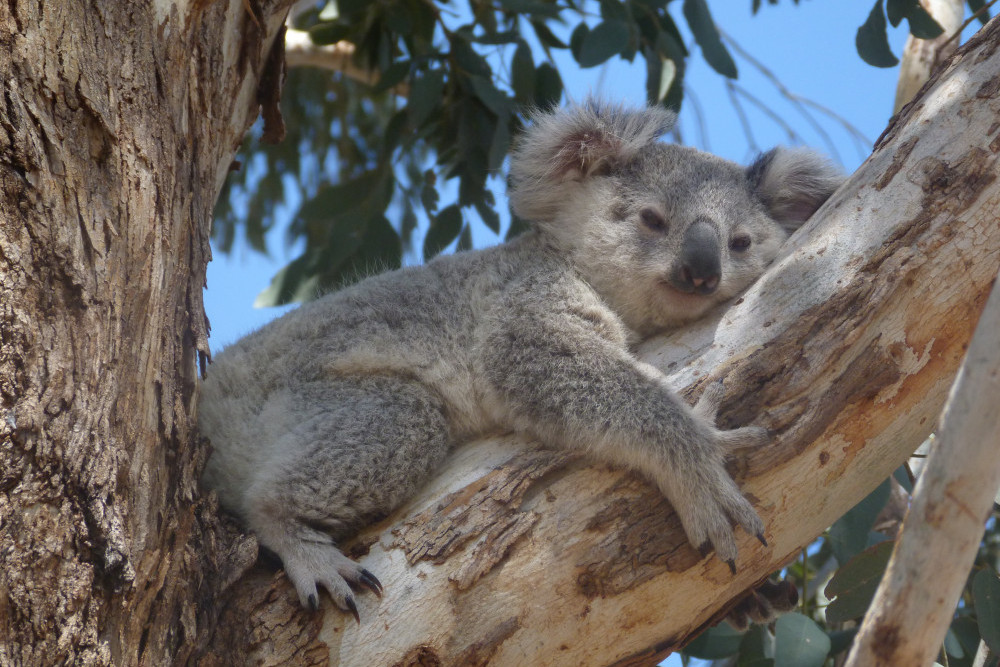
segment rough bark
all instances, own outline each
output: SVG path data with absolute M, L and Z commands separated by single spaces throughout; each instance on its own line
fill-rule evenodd
M 730 308 L 688 330 L 644 347 L 646 357 L 667 371 L 679 389 L 693 397 L 706 382 L 725 376 L 729 395 L 721 414 L 727 425 L 762 424 L 775 434 L 774 444 L 735 462 L 733 468 L 767 524 L 768 548 L 742 534 L 737 576 L 714 558 L 703 559 L 687 544 L 674 513 L 650 485 L 627 473 L 598 467 L 509 438 L 479 442 L 460 450 L 440 477 L 405 509 L 360 537 L 355 551 L 387 587 L 384 598 L 360 597 L 361 625 L 335 610 L 327 612 L 318 638 L 329 645 L 331 662 L 347 665 L 445 664 L 554 665 L 651 663 L 681 645 L 735 602 L 743 591 L 785 563 L 892 472 L 932 430 L 1000 264 L 1000 186 L 997 156 L 1000 151 L 1000 23 L 994 21 L 952 60 L 945 72 L 892 123 L 872 156 L 785 251 L 765 278 Z M 291 600 L 293 594 L 279 577 L 269 582 Z
M 19 2 L 0 4 L 0 335 L 0 665 L 181 664 L 206 642 L 214 620 L 219 592 L 256 553 L 219 526 L 213 506 L 197 490 L 206 449 L 195 436 L 193 416 L 198 351 L 208 351 L 202 299 L 211 211 L 236 147 L 258 113 L 258 81 L 267 70 L 269 48 L 283 21 L 282 3 L 233 0 L 178 2 Z
M 983 536 L 985 523 L 992 510 L 993 500 L 1000 483 L 1000 460 L 997 455 L 1000 438 L 1000 423 L 996 411 L 1000 401 L 1000 288 L 994 288 L 979 322 L 968 353 L 954 384 L 928 461 L 914 491 L 913 500 L 882 581 L 862 625 L 846 665 L 854 667 L 931 664 L 938 655 Z

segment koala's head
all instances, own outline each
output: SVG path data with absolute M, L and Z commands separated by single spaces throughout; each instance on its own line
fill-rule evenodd
M 532 224 L 635 331 L 644 335 L 694 320 L 716 304 L 737 294 L 760 276 L 791 232 L 807 220 L 843 181 L 843 175 L 824 158 L 806 150 L 777 148 L 763 154 L 748 168 L 691 148 L 661 143 L 657 139 L 673 125 L 674 114 L 659 108 L 629 110 L 593 102 L 535 116 L 532 126 L 518 142 L 512 159 L 510 199 L 514 212 Z

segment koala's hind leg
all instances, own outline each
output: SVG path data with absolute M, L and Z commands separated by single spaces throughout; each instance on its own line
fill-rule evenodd
M 326 589 L 338 607 L 359 617 L 351 588 L 365 587 L 380 595 L 382 587 L 375 576 L 348 558 L 335 546 L 335 539 L 346 537 L 361 527 L 383 517 L 411 496 L 439 465 L 452 444 L 441 400 L 420 383 L 402 377 L 341 377 L 296 388 L 290 405 L 296 406 L 289 422 L 294 424 L 274 449 L 275 455 L 258 469 L 246 492 L 244 505 L 247 522 L 256 533 L 262 545 L 278 555 L 304 607 L 318 607 L 318 585 Z

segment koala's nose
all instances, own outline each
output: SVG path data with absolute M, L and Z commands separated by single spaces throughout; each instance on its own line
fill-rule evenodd
M 713 225 L 703 220 L 697 220 L 685 232 L 680 253 L 671 281 L 674 286 L 682 291 L 692 293 L 696 291 L 702 294 L 711 294 L 718 286 L 721 274 L 720 248 L 718 236 Z

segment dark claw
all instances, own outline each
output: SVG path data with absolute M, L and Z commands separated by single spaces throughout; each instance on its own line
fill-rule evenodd
M 726 561 L 725 561 L 729 567 L 731 574 L 735 576 L 737 572 L 734 560 L 728 560 Z
M 352 597 L 347 596 L 344 601 L 346 607 L 352 614 L 356 620 L 360 626 L 360 616 L 355 602 Z
M 712 546 L 710 541 L 706 540 L 705 542 L 701 544 L 698 548 L 699 553 L 703 559 L 705 557 L 711 552 Z
M 767 548 L 768 544 L 765 538 L 762 533 L 758 533 L 756 536 L 763 546 Z
M 308 604 L 310 609 L 315 612 L 319 609 L 318 601 L 315 594 L 310 594 L 308 597 Z
M 379 580 L 369 571 L 363 568 L 359 577 L 359 582 L 372 591 L 377 597 L 381 598 L 383 591 L 383 587 Z

